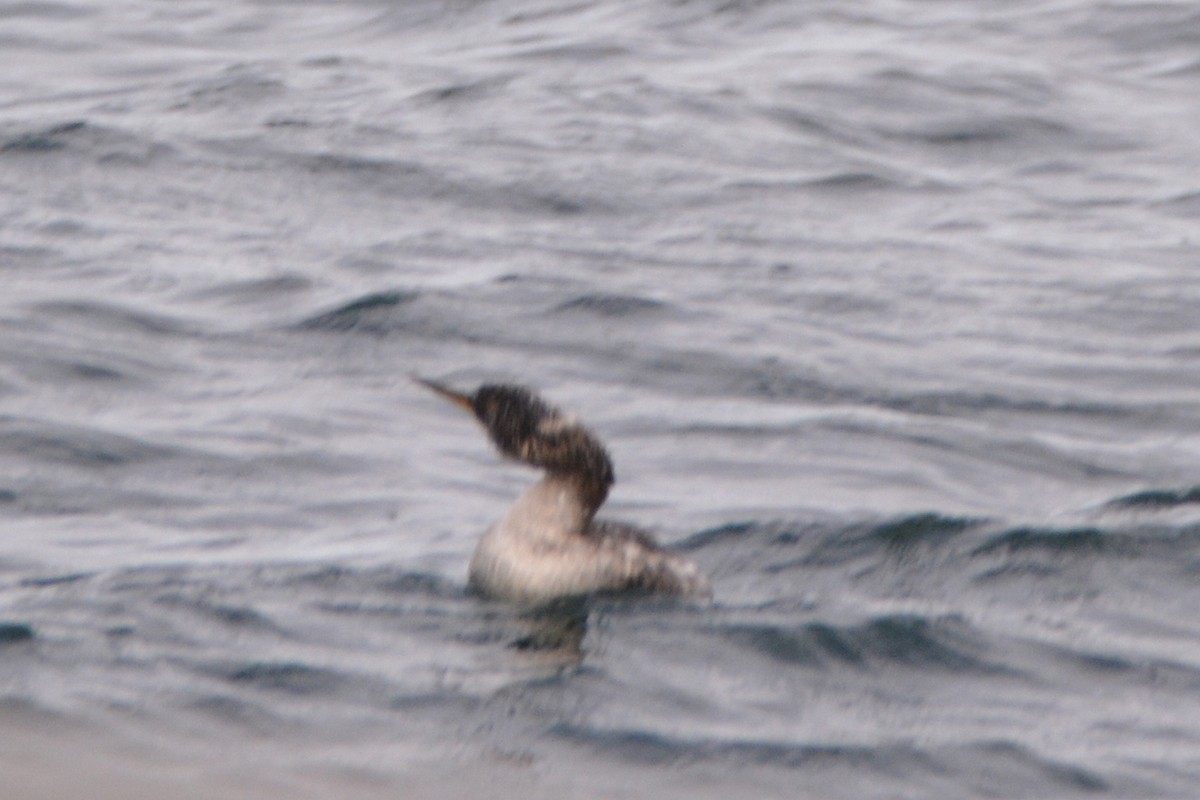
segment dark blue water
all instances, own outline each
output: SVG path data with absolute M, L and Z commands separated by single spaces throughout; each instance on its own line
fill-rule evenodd
M 7 800 L 56 797 L 767 797 L 858 798 L 1193 797 L 1200 771 L 1200 244 L 1200 16 L 1193 3 L 977 2 L 296 2 L 0 2 L 0 762 Z M 526 621 L 465 591 L 466 562 L 477 537 L 533 475 L 498 461 L 475 426 L 408 381 L 413 372 L 467 387 L 494 377 L 530 384 L 581 416 L 610 444 L 619 480 L 607 513 L 648 527 L 704 565 L 716 585 L 711 608 L 651 600 L 594 604 L 579 658 L 515 649 Z

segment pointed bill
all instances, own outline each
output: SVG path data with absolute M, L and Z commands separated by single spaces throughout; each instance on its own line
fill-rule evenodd
M 474 406 L 469 396 L 456 392 L 437 382 L 414 375 L 411 377 L 413 381 L 431 390 L 445 399 L 465 409 L 469 412 L 474 413 Z

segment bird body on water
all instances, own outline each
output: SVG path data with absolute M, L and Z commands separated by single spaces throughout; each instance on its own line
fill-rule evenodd
M 711 595 L 710 583 L 694 563 L 659 546 L 648 534 L 628 525 L 594 518 L 614 480 L 611 460 L 601 442 L 573 417 L 566 415 L 522 386 L 486 384 L 470 395 L 457 393 L 435 382 L 417 378 L 420 383 L 475 415 L 503 455 L 545 470 L 544 477 L 526 490 L 498 523 L 482 536 L 471 559 L 469 571 L 470 586 L 486 596 L 532 606 L 549 604 L 562 599 L 600 593 L 645 592 L 703 599 Z

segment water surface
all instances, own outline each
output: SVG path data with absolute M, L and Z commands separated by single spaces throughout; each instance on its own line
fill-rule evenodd
M 1196 226 L 1200 208 L 1200 17 L 1191 3 L 647 2 L 67 2 L 0 2 L 0 757 L 14 799 L 89 796 L 368 797 L 392 796 L 953 798 L 1054 796 L 1190 797 L 1200 773 L 1200 590 L 1200 403 Z M 475 539 L 533 476 L 496 458 L 474 425 L 408 381 L 413 372 L 468 387 L 493 377 L 529 383 L 583 417 L 611 446 L 619 480 L 607 509 L 689 552 L 714 578 L 711 608 L 658 601 L 594 603 L 577 659 L 512 649 L 526 624 L 514 610 L 469 595 L 464 572 Z

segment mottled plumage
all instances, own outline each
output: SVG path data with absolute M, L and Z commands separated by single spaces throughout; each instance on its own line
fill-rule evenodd
M 648 534 L 625 524 L 593 519 L 614 480 L 612 463 L 603 445 L 578 421 L 555 408 L 524 387 L 508 385 L 484 385 L 470 395 L 456 393 L 432 381 L 419 382 L 473 413 L 486 429 L 497 448 L 503 455 L 545 470 L 545 476 L 519 497 L 505 517 L 482 537 L 470 562 L 470 584 L 485 595 L 536 606 L 567 597 L 608 592 L 643 591 L 693 597 L 708 597 L 711 592 L 707 579 L 691 561 L 660 548 Z
M 471 397 L 473 410 L 488 432 L 497 448 L 503 455 L 546 470 L 548 476 L 572 481 L 579 491 L 580 499 L 589 520 L 605 499 L 615 479 L 610 458 L 604 447 L 590 432 L 571 417 L 565 415 L 524 387 L 505 385 L 483 385 Z

